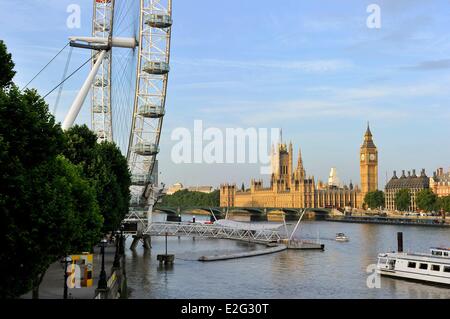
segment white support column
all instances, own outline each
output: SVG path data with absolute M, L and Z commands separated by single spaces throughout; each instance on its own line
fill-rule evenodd
M 306 211 L 306 208 L 305 208 L 302 213 L 298 221 L 291 234 L 289 238 L 289 242 L 291 241 L 300 224 L 301 221 Z
M 97 58 L 97 60 L 84 83 L 73 103 L 62 125 L 62 130 L 67 130 L 72 126 L 75 121 L 88 94 L 92 84 L 105 56 L 107 51 L 103 49 L 100 53 Z

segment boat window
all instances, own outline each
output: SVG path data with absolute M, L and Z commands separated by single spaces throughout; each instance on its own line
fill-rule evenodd
M 409 268 L 416 268 L 416 262 L 409 262 L 408 265 Z
M 380 258 L 379 261 L 380 264 L 386 264 L 387 260 L 386 258 Z
M 441 256 L 442 256 L 442 252 L 440 251 L 434 251 L 433 249 L 432 254 L 432 255 Z
M 444 272 L 446 272 L 450 273 L 450 266 L 444 266 Z
M 423 270 L 427 270 L 428 268 L 428 264 L 424 263 L 421 263 L 419 267 L 419 268 Z
M 449 256 L 448 253 L 449 252 L 444 252 L 444 256 Z
M 440 271 L 440 265 L 432 265 L 431 269 L 434 271 Z

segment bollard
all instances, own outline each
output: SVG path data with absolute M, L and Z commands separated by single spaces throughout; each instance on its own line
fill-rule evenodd
M 403 252 L 403 234 L 402 232 L 398 232 L 397 235 L 398 248 L 398 252 Z
M 165 236 L 165 254 L 161 254 L 157 255 L 157 260 L 159 261 L 160 267 L 164 264 L 164 266 L 171 266 L 173 265 L 175 256 L 172 254 L 169 255 L 168 252 L 168 234 L 166 231 Z

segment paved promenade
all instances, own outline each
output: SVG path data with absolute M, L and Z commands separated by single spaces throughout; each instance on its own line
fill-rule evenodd
M 42 283 L 41 283 L 39 291 L 39 299 L 63 299 L 64 285 L 64 272 L 63 267 L 59 261 L 50 266 L 46 273 Z M 88 288 L 68 289 L 68 298 L 77 299 L 93 299 L 95 296 L 95 291 L 97 287 L 101 269 L 101 257 L 100 248 L 96 247 L 94 250 L 93 265 L 93 276 L 94 278 L 92 287 Z M 111 274 L 111 269 L 113 265 L 115 253 L 115 248 L 114 243 L 105 248 L 105 267 L 107 278 L 109 278 Z M 32 293 L 30 292 L 21 297 L 25 299 L 32 299 Z

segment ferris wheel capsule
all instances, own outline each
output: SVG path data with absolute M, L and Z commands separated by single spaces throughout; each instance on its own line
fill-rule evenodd
M 144 174 L 142 175 L 132 175 L 131 181 L 132 185 L 139 186 L 144 186 L 152 182 L 152 178 L 150 174 Z
M 94 83 L 94 86 L 99 87 L 107 87 L 109 85 L 109 81 L 105 79 L 99 78 L 97 78 Z
M 150 61 L 145 64 L 143 68 L 143 71 L 150 74 L 161 75 L 167 74 L 170 70 L 170 67 L 168 63 L 160 61 Z
M 104 105 L 97 105 L 99 104 L 92 106 L 92 112 L 95 113 L 104 113 L 108 112 L 108 107 Z
M 136 154 L 143 156 L 153 156 L 159 153 L 159 147 L 157 144 L 153 143 L 141 143 L 143 142 L 135 144 L 134 149 L 133 149 Z
M 140 107 L 138 113 L 142 116 L 146 118 L 159 118 L 164 116 L 165 115 L 165 111 L 163 107 L 150 104 L 145 104 L 141 106 Z
M 144 23 L 155 28 L 167 28 L 171 26 L 173 22 L 171 16 L 162 14 L 151 14 Z

